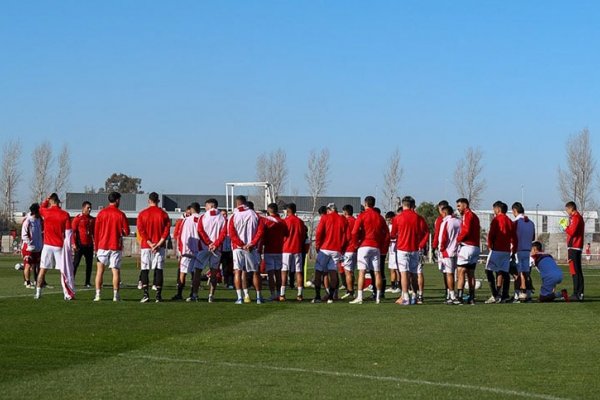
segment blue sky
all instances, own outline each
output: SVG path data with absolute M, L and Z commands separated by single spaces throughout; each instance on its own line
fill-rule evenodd
M 467 146 L 479 146 L 484 150 L 485 174 L 488 184 L 483 203 L 520 200 L 524 184 L 526 208 L 557 209 L 561 204 L 556 188 L 556 169 L 564 158 L 564 141 L 586 126 L 591 132 L 595 153 L 599 154 L 600 104 L 600 24 L 600 3 L 591 1 L 427 1 L 214 1 L 149 2 L 145 1 L 3 1 L 0 16 L 0 135 L 3 141 L 10 137 L 22 138 L 25 153 L 21 163 L 24 179 L 19 190 L 22 207 L 27 204 L 32 169 L 28 158 L 36 143 L 49 139 L 57 152 L 64 142 L 71 147 L 73 168 L 70 189 L 78 192 L 86 185 L 100 186 L 113 171 L 141 177 L 144 189 L 173 193 L 221 193 L 226 181 L 253 180 L 256 155 L 282 146 L 288 153 L 291 187 L 305 194 L 304 174 L 309 150 L 327 147 L 331 153 L 331 178 L 328 194 L 365 196 L 381 189 L 384 165 L 393 149 L 400 148 L 404 173 L 399 192 L 415 196 L 419 202 L 456 197 L 451 173 Z

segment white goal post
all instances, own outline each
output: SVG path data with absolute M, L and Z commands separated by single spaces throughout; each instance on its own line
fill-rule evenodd
M 268 205 L 269 204 L 274 202 L 274 196 L 273 187 L 271 183 L 267 182 L 231 182 L 226 184 L 226 211 L 232 211 L 235 206 L 235 191 L 236 187 L 253 187 L 263 189 L 264 205 L 265 206 L 261 208 L 266 210 Z

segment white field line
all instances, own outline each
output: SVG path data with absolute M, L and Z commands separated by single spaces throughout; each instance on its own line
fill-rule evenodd
M 29 297 L 33 298 L 35 294 L 35 289 L 27 289 L 31 291 L 29 294 L 10 295 L 6 296 L 0 296 L 0 299 L 21 298 L 19 297 Z M 62 294 L 64 294 L 63 293 L 62 289 L 61 291 L 42 291 L 42 297 L 47 295 Z M 90 291 L 95 289 L 78 289 L 75 293 L 86 291 Z
M 119 353 L 115 356 L 125 359 L 134 360 L 141 360 L 160 361 L 170 363 L 183 363 L 226 367 L 230 368 L 249 369 L 255 370 L 258 369 L 282 372 L 290 372 L 335 377 L 352 378 L 375 381 L 390 382 L 401 384 L 429 386 L 464 390 L 476 392 L 480 392 L 534 399 L 551 400 L 567 400 L 569 399 L 550 395 L 521 391 L 482 386 L 443 382 L 439 382 L 390 376 L 371 375 L 359 373 L 344 372 L 329 370 L 321 370 L 287 367 L 279 367 L 267 365 L 259 365 L 240 363 L 212 361 L 194 359 L 174 358 L 162 356 L 143 355 L 139 355 L 128 353 Z M 96 352 L 54 348 L 34 348 L 38 350 L 53 352 L 67 352 L 86 355 L 114 357 L 115 354 L 103 352 Z M 33 348 L 27 347 L 28 351 Z

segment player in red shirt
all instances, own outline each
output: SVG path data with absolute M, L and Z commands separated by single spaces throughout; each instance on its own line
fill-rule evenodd
M 75 297 L 73 278 L 73 274 L 72 255 L 70 246 L 71 228 L 70 217 L 68 213 L 60 208 L 60 201 L 56 193 L 53 193 L 41 204 L 40 213 L 43 219 L 44 233 L 44 245 L 41 254 L 40 272 L 37 278 L 37 283 L 35 299 L 39 299 L 41 296 L 42 288 L 47 270 L 55 267 L 61 271 L 61 282 L 63 289 L 65 300 L 71 300 Z
M 170 233 L 171 222 L 169 216 L 162 208 L 158 207 L 160 201 L 158 193 L 153 192 L 149 194 L 148 203 L 148 207 L 141 211 L 138 216 L 136 224 L 140 238 L 141 255 L 142 287 L 144 294 L 140 302 L 144 303 L 149 301 L 149 294 L 148 290 L 150 269 L 155 270 L 154 284 L 156 287 L 156 302 L 162 302 L 162 289 L 164 278 L 163 274 L 166 252 L 166 241 Z
M 462 221 L 460 233 L 457 239 L 459 246 L 457 262 L 458 274 L 457 289 L 459 290 L 457 295 L 459 302 L 463 303 L 463 295 L 465 283 L 465 275 L 468 280 L 469 286 L 469 297 L 468 304 L 475 305 L 475 271 L 480 253 L 480 239 L 481 230 L 479 218 L 472 211 L 469 206 L 469 200 L 465 198 L 460 198 L 456 201 L 458 210 L 462 217 Z
M 96 217 L 94 235 L 94 245 L 96 250 L 97 260 L 97 272 L 95 282 L 96 293 L 94 301 L 100 301 L 103 282 L 103 275 L 107 265 L 112 271 L 113 297 L 114 302 L 120 301 L 119 289 L 120 279 L 120 270 L 122 254 L 122 247 L 123 237 L 130 234 L 129 224 L 125 215 L 119 208 L 121 195 L 117 192 L 111 192 L 108 196 L 109 205 L 101 210 Z
M 297 293 L 296 301 L 303 301 L 303 259 L 302 255 L 307 233 L 307 228 L 303 221 L 296 216 L 296 204 L 290 202 L 286 207 L 286 217 L 284 220 L 287 226 L 288 234 L 285 239 L 283 247 L 282 276 L 282 283 L 280 289 L 280 300 L 285 301 L 285 297 L 286 283 L 288 278 L 288 274 L 295 274 L 296 279 Z
M 585 224 L 583 217 L 578 211 L 575 202 L 568 202 L 565 206 L 565 210 L 569 217 L 569 224 L 565 231 L 567 235 L 568 258 L 570 271 L 573 281 L 573 287 L 574 285 L 572 301 L 583 301 L 584 295 L 584 278 L 582 270 L 582 253 L 584 244 Z
M 376 303 L 380 303 L 383 292 L 382 288 L 383 284 L 382 277 L 380 259 L 380 250 L 389 232 L 387 225 L 384 218 L 374 210 L 375 204 L 375 198 L 372 196 L 367 196 L 364 201 L 365 211 L 360 214 L 355 222 L 352 234 L 352 239 L 358 247 L 357 256 L 358 269 L 359 271 L 357 297 L 349 303 L 354 304 L 362 304 L 363 300 L 363 288 L 365 276 L 367 270 L 372 270 L 375 276 L 376 291 Z
M 74 255 L 74 276 L 75 276 L 82 257 L 84 257 L 86 266 L 85 281 L 85 288 L 91 288 L 91 278 L 93 261 L 94 243 L 93 235 L 94 233 L 95 218 L 91 216 L 92 204 L 88 201 L 84 201 L 82 205 L 82 212 L 75 217 L 73 219 L 71 224 L 73 233 L 72 238 L 72 244 Z
M 321 219 L 315 233 L 315 244 L 317 252 L 317 257 L 315 267 L 315 297 L 312 302 L 317 303 L 321 302 L 320 292 L 322 275 L 329 274 L 329 294 L 327 303 L 333 303 L 334 299 L 334 294 L 338 286 L 337 265 L 342 259 L 347 243 L 347 231 L 348 223 L 346 219 L 337 212 L 337 208 L 334 203 L 329 203 L 327 207 L 327 217 Z
M 486 274 L 491 291 L 491 296 L 486 302 L 486 304 L 501 303 L 506 303 L 509 299 L 510 278 L 509 273 L 511 254 L 511 247 L 514 235 L 513 230 L 513 223 L 507 215 L 508 207 L 505 203 L 498 201 L 493 204 L 493 210 L 495 217 L 490 224 L 487 243 L 489 251 L 488 259 L 486 265 Z
M 278 207 L 276 203 L 270 203 L 267 208 L 268 215 L 262 219 L 265 226 L 265 231 L 263 239 L 263 249 L 266 271 L 268 275 L 269 285 L 272 301 L 280 300 L 279 291 L 282 285 L 282 276 L 281 272 L 283 260 L 283 248 L 285 239 L 288 234 L 288 229 L 286 223 L 280 216 L 278 212 Z

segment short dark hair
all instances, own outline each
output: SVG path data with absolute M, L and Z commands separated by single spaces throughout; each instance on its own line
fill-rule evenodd
M 245 204 L 247 203 L 247 199 L 246 196 L 242 195 L 237 195 L 235 198 L 235 200 L 241 202 L 239 203 Z
M 151 202 L 155 204 L 158 204 L 160 201 L 158 193 L 154 192 L 151 192 L 148 197 Z
M 493 203 L 493 208 L 502 208 L 502 206 L 503 202 L 499 201 L 497 201 Z
M 536 248 L 539 251 L 543 251 L 543 244 L 539 241 L 534 241 L 532 244 L 532 248 Z
M 375 197 L 371 196 L 366 196 L 364 200 L 364 202 L 368 207 L 372 208 L 375 206 L 376 202 L 376 201 Z
M 197 202 L 192 202 L 188 207 L 188 208 L 193 210 L 197 212 L 199 212 L 201 207 L 199 203 Z
M 47 198 L 57 204 L 60 203 L 60 200 L 57 194 L 58 193 L 53 193 Z
M 397 213 L 401 213 L 403 210 L 404 209 L 400 206 L 401 207 L 398 207 L 396 211 Z
M 500 205 L 501 211 L 502 213 L 506 214 L 508 210 L 508 205 L 506 203 L 502 202 L 501 207 Z
M 30 212 L 33 214 L 38 215 L 39 213 L 40 207 L 39 203 L 33 203 L 29 208 Z
M 82 208 L 88 206 L 92 207 L 90 206 L 92 206 L 91 202 L 90 202 L 86 200 L 87 201 L 83 201 L 82 206 Z
M 251 201 L 249 201 L 246 203 L 248 207 L 249 208 L 252 210 L 254 210 L 254 203 Z
M 111 192 L 110 194 L 109 192 L 108 199 L 109 203 L 114 203 L 120 199 L 121 198 L 121 194 L 118 192 Z
M 524 214 L 525 211 L 523 206 L 520 202 L 516 202 L 514 203 L 513 203 L 511 208 L 517 212 L 519 214 Z
M 416 203 L 414 198 L 410 196 L 406 196 L 402 198 L 401 202 L 404 207 L 408 207 L 410 208 L 414 207 L 415 203 Z
M 274 213 L 278 213 L 278 207 L 277 203 L 270 203 L 269 205 L 268 203 L 267 210 L 268 210 Z
M 353 215 L 353 206 L 349 204 L 347 204 L 342 207 L 342 211 L 344 211 L 351 215 Z
M 205 204 L 212 204 L 215 208 L 218 207 L 218 202 L 217 200 L 213 198 L 210 198 L 205 201 Z
M 442 200 L 438 203 L 437 207 L 440 208 L 445 207 L 449 205 L 449 202 L 446 200 Z
M 388 219 L 393 219 L 396 215 L 393 211 L 389 211 L 385 214 L 385 218 Z
M 323 215 L 327 213 L 327 207 L 325 206 L 320 206 L 318 209 L 318 213 L 319 215 Z
M 456 200 L 456 203 L 459 204 L 463 204 L 467 206 L 468 208 L 470 205 L 469 201 L 468 199 L 463 197 Z
M 452 215 L 454 212 L 453 208 L 449 205 L 445 205 L 447 206 L 442 206 L 441 210 L 449 215 Z
M 290 210 L 291 212 L 295 214 L 297 210 L 297 207 L 295 203 L 289 203 L 286 205 L 286 209 Z
M 377 207 L 373 207 L 373 210 L 377 212 L 379 214 L 381 214 L 381 209 Z
M 575 202 L 571 201 L 570 201 L 565 204 L 566 209 L 567 208 L 569 208 L 576 211 L 577 210 L 577 206 Z

